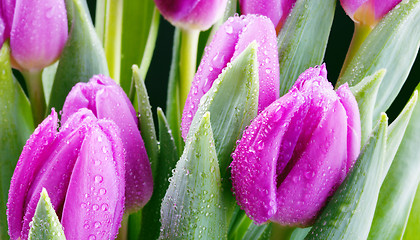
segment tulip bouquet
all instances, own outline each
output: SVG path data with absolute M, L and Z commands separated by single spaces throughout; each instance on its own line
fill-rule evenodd
M 418 102 L 419 78 L 415 61 L 420 45 L 420 0 L 95 0 L 0 0 L 0 239 L 230 239 L 404 239 L 420 239 L 420 107 Z

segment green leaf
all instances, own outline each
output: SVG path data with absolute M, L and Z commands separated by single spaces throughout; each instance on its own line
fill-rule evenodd
M 373 117 L 373 113 L 378 90 L 382 80 L 386 73 L 386 69 L 381 69 L 372 75 L 366 77 L 360 82 L 356 85 L 350 88 L 352 92 L 355 97 L 358 104 L 360 114 L 361 126 L 361 141 L 362 145 L 366 142 L 372 130 Z
M 25 143 L 34 129 L 30 104 L 20 85 L 13 77 L 10 62 L 10 52 L 8 43 L 4 43 L 0 52 L 0 139 L 0 239 L 9 239 L 6 216 L 6 204 L 8 199 L 8 195 L 10 182 L 12 176 L 18 159 Z
M 417 188 L 417 191 L 415 195 L 410 214 L 407 224 L 403 239 L 404 240 L 414 240 L 418 239 L 418 236 L 420 236 L 420 227 L 419 229 L 420 223 L 420 184 Z
M 29 233 L 29 240 L 45 240 L 43 239 L 55 240 L 66 239 L 64 233 L 64 232 L 57 215 L 51 203 L 51 201 L 45 188 L 43 188 L 36 209 L 32 222 L 30 223 L 31 227 Z
M 393 161 L 401 142 L 403 139 L 406 130 L 411 118 L 412 114 L 414 110 L 417 105 L 418 97 L 418 93 L 416 90 L 413 95 L 409 101 L 396 119 L 390 125 L 388 129 L 387 146 L 387 155 L 385 159 L 384 166 L 384 179 Z
M 222 202 L 221 181 L 219 168 L 210 120 L 210 113 L 207 112 L 201 119 L 200 124 L 194 132 L 190 134 L 187 140 L 184 152 L 177 164 L 172 176 L 169 180 L 170 184 L 162 203 L 161 218 L 162 227 L 161 228 L 160 239 L 227 239 L 227 233 L 225 213 L 225 208 Z
M 231 189 L 229 165 L 231 161 L 231 156 L 237 141 L 242 135 L 242 133 L 245 128 L 257 114 L 259 89 L 258 72 L 257 47 L 256 42 L 252 42 L 233 62 L 226 67 L 213 84 L 211 88 L 201 99 L 196 113 L 190 127 L 189 135 L 193 135 L 201 121 L 202 116 L 208 111 L 211 115 L 210 119 L 215 141 L 215 147 L 220 166 L 224 192 L 224 201 L 228 208 L 227 219 L 229 220 L 232 213 L 235 201 L 230 190 Z
M 385 114 L 382 114 L 380 121 L 378 125 L 369 139 L 352 170 L 327 204 L 319 217 L 316 221 L 310 232 L 305 239 L 366 239 L 372 222 L 381 184 L 383 166 L 383 162 L 385 157 L 387 130 L 387 118 Z
M 169 125 L 172 131 L 173 136 L 178 150 L 178 154 L 181 155 L 183 151 L 184 146 L 184 142 L 181 133 L 181 107 L 178 100 L 180 92 L 180 75 L 179 70 L 180 53 L 181 31 L 176 27 L 174 34 L 174 39 L 172 55 L 172 59 L 169 78 L 166 108 L 166 113 Z
M 155 179 L 156 175 L 158 156 L 158 146 L 155 127 L 150 103 L 149 98 L 145 84 L 141 77 L 139 69 L 137 65 L 132 65 L 132 76 L 136 91 L 136 95 L 138 110 L 140 115 L 139 122 L 139 126 L 142 138 L 144 142 L 152 169 L 153 176 Z
M 367 76 L 371 75 L 380 69 L 387 68 L 387 73 L 382 82 L 377 97 L 373 117 L 374 121 L 379 118 L 380 112 L 386 111 L 400 91 L 410 71 L 418 51 L 420 40 L 420 0 L 411 0 L 409 1 L 403 1 L 388 14 L 383 19 L 372 31 L 367 37 L 358 50 L 339 79 L 337 85 L 338 86 L 347 82 L 350 86 L 354 86 Z
M 278 38 L 279 57 L 280 69 L 280 96 L 286 94 L 293 85 L 300 74 L 310 67 L 321 64 L 323 60 L 334 15 L 335 9 L 335 0 L 297 0 L 290 14 L 280 32 Z
M 246 232 L 242 240 L 269 240 L 271 235 L 271 230 L 272 224 L 270 223 L 262 225 L 257 225 L 254 223 L 253 222 Z
M 388 167 L 389 171 L 381 187 L 377 206 L 368 239 L 402 239 L 417 187 L 420 180 L 420 151 L 418 145 L 420 141 L 420 128 L 419 124 L 420 116 L 420 105 L 416 104 L 418 92 L 416 90 L 411 99 L 396 121 L 394 126 L 389 128 L 388 141 L 391 145 L 387 145 L 387 158 L 392 157 L 390 151 L 395 151 L 389 148 L 395 147 L 399 149 L 389 169 L 390 161 Z M 400 132 L 404 136 L 401 141 Z M 396 138 L 397 144 L 392 138 Z M 396 132 L 392 134 L 391 129 Z M 404 131 L 406 126 L 408 131 Z M 402 127 L 397 126 L 402 124 Z M 385 172 L 388 170 L 386 167 Z
M 157 109 L 159 125 L 159 135 L 160 147 L 157 174 L 154 181 L 154 189 L 153 194 L 148 204 L 143 209 L 143 216 L 141 238 L 153 240 L 157 239 L 159 236 L 161 224 L 159 220 L 162 201 L 169 186 L 169 182 L 168 180 L 171 175 L 173 169 L 174 169 L 179 158 L 173 137 L 172 137 L 170 128 L 162 110 L 159 108 Z
M 306 227 L 308 228 L 296 228 L 293 232 L 290 238 L 290 240 L 301 240 L 305 239 L 305 238 L 310 231 L 311 229 L 311 227 Z
M 78 0 L 66 0 L 66 5 L 69 21 L 72 23 L 69 37 L 60 59 L 52 88 L 51 94 L 48 107 L 48 111 L 54 106 L 57 111 L 61 110 L 67 95 L 75 84 L 79 82 L 86 82 L 95 74 L 103 74 L 108 75 L 108 70 L 105 55 L 101 44 L 93 27 L 87 6 L 86 1 Z
M 128 95 L 131 85 L 131 67 L 134 63 L 140 66 L 140 73 L 141 79 L 145 79 L 152 57 L 154 50 L 159 27 L 160 15 L 153 1 L 154 0 L 124 0 L 123 15 L 121 57 L 121 75 L 120 82 L 121 86 L 126 92 Z

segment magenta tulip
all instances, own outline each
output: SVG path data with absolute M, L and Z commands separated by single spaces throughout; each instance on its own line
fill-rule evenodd
M 42 189 L 46 189 L 50 195 L 51 201 L 61 221 L 67 239 L 114 239 L 118 232 L 124 211 L 124 191 L 125 187 L 124 174 L 125 170 L 124 161 L 125 156 L 119 128 L 110 120 L 98 120 L 89 109 L 81 109 L 70 117 L 57 132 L 58 118 L 54 110 L 37 128 L 27 142 L 20 157 L 11 181 L 7 210 L 9 233 L 11 239 L 27 239 L 30 226 Z
M 75 85 L 66 98 L 63 108 L 62 122 L 66 123 L 71 115 L 78 111 L 81 108 L 87 108 L 91 110 L 98 119 L 108 119 L 113 121 L 121 130 L 121 137 L 126 153 L 126 210 L 130 212 L 138 210 L 146 204 L 150 198 L 153 190 L 153 181 L 150 163 L 145 148 L 138 126 L 138 120 L 133 106 L 124 92 L 111 78 L 101 75 L 96 75 L 90 79 L 89 83 L 79 83 Z
M 297 0 L 240 0 L 240 8 L 242 14 L 258 14 L 266 16 L 271 20 L 276 28 L 277 32 L 279 32 L 294 5 Z
M 332 86 L 326 79 L 326 70 L 324 65 L 309 69 L 300 76 L 290 92 L 277 100 L 256 117 L 245 131 L 232 156 L 233 160 L 231 164 L 232 180 L 235 195 L 238 203 L 255 222 L 260 223 L 269 221 L 292 226 L 308 226 L 313 222 L 328 199 L 341 183 L 355 162 L 360 150 L 360 140 L 361 136 L 360 119 L 356 100 L 346 84 L 342 86 L 335 92 Z
M 2 47 L 5 40 L 5 27 L 6 29 L 5 23 L 1 15 L 1 11 L 0 14 L 0 48 Z M 0 3 L 1 4 L 1 1 Z M 1 8 L 1 5 L 0 6 Z
M 16 0 L 15 2 L 10 0 L 3 0 L 3 5 L 7 3 L 4 10 L 7 27 L 11 25 L 10 40 L 11 55 L 12 55 L 14 67 L 29 72 L 39 71 L 53 63 L 58 59 L 64 47 L 68 37 L 68 26 L 66 9 L 64 0 Z M 12 16 L 13 14 L 13 22 L 11 22 Z M 14 11 L 12 9 L 15 4 Z
M 2 15 L 4 23 L 4 39 L 8 39 L 10 37 L 10 33 L 13 20 L 14 12 L 15 8 L 16 0 L 0 0 L 0 15 Z
M 402 1 L 400 0 L 340 0 L 341 4 L 347 15 L 351 17 L 353 21 L 359 24 L 368 25 L 373 27 L 375 25 L 391 10 L 398 4 Z
M 213 83 L 225 67 L 237 57 L 251 42 L 256 41 L 258 45 L 257 55 L 259 64 L 259 103 L 258 110 L 261 111 L 279 97 L 279 67 L 276 36 L 275 30 L 271 21 L 265 17 L 253 15 L 247 15 L 239 17 L 231 17 L 221 26 L 214 36 L 210 44 L 206 49 L 192 83 L 191 89 L 188 95 L 183 112 L 182 121 L 182 136 L 185 139 L 194 116 L 197 110 L 201 97 L 211 88 Z
M 169 22 L 175 26 L 185 29 L 207 30 L 209 28 L 220 18 L 224 11 L 226 6 L 227 0 L 155 0 L 155 4 L 161 13 Z

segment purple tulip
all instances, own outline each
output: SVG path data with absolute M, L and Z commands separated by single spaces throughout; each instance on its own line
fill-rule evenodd
M 253 220 L 260 224 L 269 220 L 285 225 L 296 226 L 306 226 L 312 223 L 327 200 L 342 182 L 354 163 L 360 151 L 360 140 L 361 136 L 360 119 L 356 100 L 346 84 L 342 86 L 335 92 L 326 78 L 326 67 L 322 66 L 306 70 L 299 78 L 290 92 L 277 100 L 256 117 L 245 131 L 232 156 L 233 160 L 230 166 L 232 171 L 232 181 L 237 202 Z
M 266 16 L 271 20 L 276 27 L 276 31 L 279 32 L 294 5 L 297 0 L 240 0 L 240 6 L 242 14 L 258 14 Z
M 68 95 L 64 104 L 63 109 L 62 122 L 66 123 L 71 115 L 78 111 L 81 108 L 87 108 L 91 110 L 98 119 L 109 119 L 116 123 L 121 130 L 121 137 L 126 153 L 126 191 L 125 189 L 126 197 L 126 210 L 130 212 L 138 210 L 146 204 L 150 198 L 153 190 L 153 181 L 150 163 L 145 148 L 138 126 L 138 120 L 133 106 L 124 92 L 111 78 L 101 75 L 96 75 L 90 79 L 89 83 L 79 83 L 75 85 Z
M 173 25 L 185 29 L 189 29 L 206 30 L 209 28 L 220 18 L 224 11 L 226 6 L 227 0 L 154 0 L 157 7 L 166 20 L 167 20 Z
M 5 40 L 5 27 L 6 29 L 5 23 L 2 17 L 1 12 L 0 13 L 0 48 L 2 47 Z M 1 6 L 1 1 L 0 3 L 0 8 Z
M 183 112 L 182 121 L 182 136 L 185 139 L 194 116 L 197 110 L 201 97 L 208 92 L 212 85 L 224 68 L 238 56 L 251 42 L 256 41 L 258 45 L 257 55 L 259 63 L 259 82 L 260 86 L 259 93 L 259 102 L 258 111 L 261 111 L 279 97 L 279 67 L 275 28 L 271 22 L 267 17 L 252 15 L 238 17 L 231 17 L 221 26 L 214 36 L 210 44 L 205 50 L 205 52 L 192 83 L 191 89 L 188 95 Z
M 2 15 L 4 23 L 4 40 L 9 38 L 10 37 L 10 33 L 13 20 L 14 11 L 16 3 L 16 0 L 0 0 L 0 7 L 1 5 L 0 15 Z
M 27 239 L 30 226 L 42 189 L 46 189 L 50 195 L 51 201 L 61 221 L 67 239 L 115 239 L 123 216 L 125 183 L 124 178 L 124 151 L 119 128 L 110 120 L 98 120 L 89 109 L 81 109 L 77 113 L 73 114 L 57 133 L 58 118 L 54 110 L 37 128 L 26 143 L 18 162 L 11 181 L 7 210 L 9 233 L 11 239 Z
M 15 68 L 31 72 L 34 71 L 39 71 L 56 61 L 59 57 L 63 49 L 68 37 L 68 27 L 66 10 L 64 0 L 18 0 L 14 1 L 8 0 L 3 0 L 4 11 L 6 22 L 6 27 L 11 25 L 10 40 L 11 53 L 13 60 L 13 64 Z M 15 4 L 14 12 L 12 9 Z
M 355 22 L 361 24 L 372 26 L 376 25 L 384 16 L 398 4 L 402 1 L 400 0 L 340 0 L 342 6 L 345 11 L 350 18 Z

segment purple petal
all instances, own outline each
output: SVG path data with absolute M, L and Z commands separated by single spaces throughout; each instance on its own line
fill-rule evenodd
M 61 53 L 67 40 L 68 34 L 67 15 L 64 0 L 17 0 L 14 15 L 10 38 L 11 55 L 18 65 L 18 68 L 28 71 L 41 70 L 56 61 Z
M 106 88 L 99 91 L 96 96 L 96 105 L 98 119 L 109 119 L 116 123 L 121 130 L 121 137 L 126 153 L 126 207 L 127 211 L 134 211 L 139 209 L 145 205 L 150 198 L 153 190 L 153 181 L 151 169 L 146 150 L 135 120 L 131 116 L 129 106 L 125 104 L 119 104 L 124 101 L 124 100 L 122 95 L 112 88 Z
M 277 49 L 277 42 L 275 30 L 271 22 L 266 17 L 258 17 L 255 15 L 248 16 L 249 24 L 240 32 L 238 42 L 235 47 L 234 55 L 232 59 L 235 59 L 239 54 L 245 50 L 252 41 L 256 41 L 259 45 L 257 52 L 257 56 L 259 64 L 258 75 L 259 73 L 259 97 L 258 112 L 260 112 L 273 102 L 279 97 L 279 74 L 278 52 L 272 49 Z
M 354 20 L 353 18 L 354 14 L 360 6 L 367 2 L 371 0 L 340 0 L 341 5 L 347 14 L 349 16 Z
M 346 112 L 347 118 L 347 160 L 346 173 L 348 173 L 353 166 L 360 152 L 361 146 L 361 127 L 360 116 L 357 102 L 354 96 L 351 92 L 349 88 L 347 83 L 340 86 L 336 93 L 340 97 L 340 101 L 344 108 Z
M 379 20 L 381 19 L 391 10 L 398 4 L 402 1 L 400 0 L 373 0 L 374 2 L 375 15 L 375 19 Z
M 30 186 L 36 175 L 44 164 L 48 155 L 52 152 L 51 145 L 55 138 L 57 133 L 57 128 L 58 120 L 56 112 L 53 109 L 51 114 L 38 126 L 28 140 L 17 163 L 11 182 L 7 206 L 7 215 L 10 239 L 16 239 L 20 236 L 23 222 L 22 222 L 25 205 L 25 200 Z
M 0 6 L 1 4 L 1 10 L 0 14 L 1 16 L 2 14 L 5 25 L 5 32 L 4 39 L 6 39 L 10 37 L 11 25 L 12 27 L 14 13 L 16 2 L 16 0 L 0 0 L 1 1 Z
M 2 47 L 5 40 L 6 39 L 5 34 L 5 29 L 6 27 L 3 19 L 1 15 L 1 11 L 0 14 L 0 48 Z M 0 3 L 1 4 L 1 1 Z M 1 8 L 1 5 L 0 6 Z
M 240 6 L 242 14 L 257 14 L 267 16 L 272 22 L 276 28 L 278 32 L 285 21 L 291 10 L 296 1 L 297 0 L 240 0 Z
M 22 239 L 27 239 L 29 231 L 29 224 L 32 220 L 39 200 L 42 189 L 45 188 L 50 194 L 51 202 L 59 217 L 62 211 L 63 206 L 73 168 L 79 153 L 80 148 L 85 135 L 88 130 L 85 125 L 81 125 L 77 130 L 70 132 L 60 132 L 50 148 L 51 150 L 47 159 L 44 165 L 40 170 L 32 183 L 27 195 L 25 203 L 25 212 L 22 233 Z
M 94 237 L 97 239 L 114 239 L 117 235 L 122 217 L 124 202 L 124 155 L 121 141 L 118 137 L 118 127 L 110 121 L 98 120 L 99 125 L 93 124 L 87 133 L 80 150 L 80 154 L 77 160 L 71 177 L 63 210 L 62 219 L 65 234 L 68 239 L 91 239 Z
M 227 0 L 207 0 L 203 1 L 197 0 L 155 0 L 156 5 L 163 16 L 170 22 L 174 25 L 186 29 L 191 29 L 206 30 L 212 25 L 219 19 L 223 13 L 226 6 Z
M 312 120 L 313 112 L 311 107 L 305 119 L 304 128 L 300 136 L 292 157 L 295 161 L 290 169 L 285 169 L 287 175 L 278 187 L 276 199 L 278 208 L 276 213 L 270 220 L 282 224 L 296 226 L 308 226 L 314 219 L 325 203 L 327 199 L 339 185 L 343 180 L 345 176 L 346 158 L 346 128 L 345 124 L 346 120 L 345 111 L 339 101 L 337 100 L 323 111 L 323 116 L 317 127 L 309 135 L 307 131 L 312 129 L 306 129 L 307 122 Z M 305 145 L 303 149 L 299 147 Z
M 298 128 L 295 128 L 295 124 L 298 125 L 299 121 L 295 121 L 303 118 L 306 114 L 308 108 L 304 104 L 304 99 L 296 88 L 283 97 L 274 102 L 255 118 L 249 127 L 245 130 L 242 138 L 239 142 L 232 156 L 233 160 L 230 166 L 232 170 L 232 181 L 235 194 L 238 203 L 255 222 L 260 223 L 267 221 L 277 211 L 276 196 L 276 183 L 277 159 L 284 156 L 279 156 L 282 140 L 288 130 L 299 132 Z M 290 151 L 293 151 L 293 146 L 288 149 L 286 148 L 282 149 L 283 153 L 291 155 Z M 294 142 L 293 136 L 284 141 Z M 291 125 L 289 129 L 282 124 Z M 262 151 L 265 149 L 270 149 L 270 151 Z
M 252 41 L 256 41 L 259 45 L 258 52 L 258 58 L 260 63 L 259 72 L 260 83 L 259 108 L 259 112 L 279 97 L 279 71 L 278 54 L 276 46 L 276 37 L 274 28 L 271 22 L 264 17 L 259 17 L 252 15 L 239 17 L 231 17 L 221 26 L 214 36 L 212 41 L 206 49 L 196 74 L 193 79 L 192 86 L 187 98 L 183 112 L 182 121 L 181 125 L 183 138 L 185 139 L 194 116 L 196 112 L 201 98 L 210 88 L 219 75 L 229 62 L 236 58 Z
M 75 86 L 69 94 L 64 104 L 62 118 L 63 122 L 67 122 L 70 115 L 84 107 L 88 108 L 100 119 L 109 119 L 115 122 L 121 130 L 121 138 L 127 153 L 126 160 L 127 167 L 126 178 L 126 207 L 128 211 L 132 211 L 137 210 L 146 204 L 150 198 L 153 190 L 153 182 L 150 164 L 147 155 L 142 138 L 138 129 L 138 120 L 134 108 L 122 89 L 110 78 L 102 75 L 96 75 L 90 79 L 89 83 L 80 83 Z

